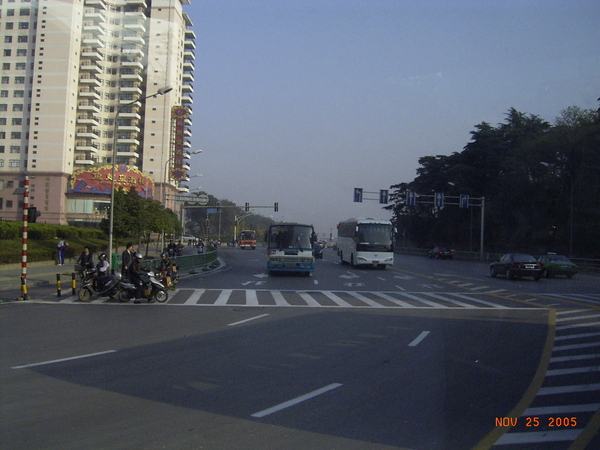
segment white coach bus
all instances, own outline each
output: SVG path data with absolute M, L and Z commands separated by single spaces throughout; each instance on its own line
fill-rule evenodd
M 392 223 L 388 220 L 383 220 L 368 218 L 356 218 L 338 223 L 338 229 L 337 252 L 342 264 L 350 263 L 352 266 L 367 265 L 376 266 L 381 269 L 385 269 L 387 265 L 393 265 L 394 259 L 393 247 L 394 235 L 394 231 Z

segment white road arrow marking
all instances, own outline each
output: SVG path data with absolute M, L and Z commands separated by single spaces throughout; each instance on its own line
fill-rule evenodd
M 254 277 L 261 278 L 268 277 L 269 275 L 265 273 L 260 273 L 262 274 L 257 274 L 253 275 Z
M 347 272 L 347 275 L 340 275 L 341 278 L 352 279 L 356 278 L 360 278 L 361 277 L 350 272 Z

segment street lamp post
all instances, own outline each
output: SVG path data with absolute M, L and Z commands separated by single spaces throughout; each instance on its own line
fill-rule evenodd
M 160 95 L 163 95 L 171 91 L 173 88 L 169 86 L 161 88 L 155 93 L 119 106 L 116 111 L 113 128 L 114 128 L 113 134 L 112 165 L 111 188 L 109 224 L 109 252 L 113 254 L 113 241 L 114 219 L 114 207 L 115 185 L 116 166 L 118 123 L 118 116 L 123 109 L 136 103 L 141 102 L 149 98 L 154 98 Z

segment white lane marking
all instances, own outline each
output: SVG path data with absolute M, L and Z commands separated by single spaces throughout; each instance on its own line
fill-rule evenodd
M 259 302 L 257 296 L 257 291 L 255 290 L 246 290 L 246 305 L 249 306 L 258 306 Z
M 262 318 L 267 316 L 270 314 L 263 314 L 258 316 L 257 316 L 240 321 L 233 323 L 228 324 L 228 326 L 234 326 L 245 323 Z
M 582 430 L 583 429 L 572 429 L 570 430 L 549 431 L 533 432 L 529 432 L 509 433 L 505 434 L 494 444 L 495 446 L 500 445 L 523 444 L 549 442 L 572 441 L 578 437 Z
M 424 331 L 420 333 L 418 337 L 413 340 L 410 344 L 408 344 L 409 347 L 413 347 L 417 346 L 420 342 L 424 340 L 426 336 L 431 332 L 429 331 Z
M 552 387 L 540 388 L 537 395 L 548 395 L 579 392 L 596 391 L 600 389 L 600 384 L 596 384 L 576 385 L 572 385 Z
M 186 305 L 192 304 L 196 304 L 205 291 L 205 289 L 198 289 L 193 292 L 190 296 L 184 303 Z
M 214 301 L 214 305 L 226 305 L 229 298 L 230 297 L 233 290 L 231 289 L 224 289 L 219 295 L 215 302 Z
M 593 412 L 597 411 L 600 407 L 600 403 L 595 403 L 591 404 L 565 405 L 554 406 L 528 408 L 523 414 L 522 417 L 529 416 L 547 415 L 554 414 L 562 414 L 582 412 Z
M 42 362 L 29 364 L 25 365 L 11 367 L 11 369 L 21 369 L 38 366 L 45 365 L 62 362 L 85 358 L 97 356 L 116 352 L 116 350 L 110 350 L 106 351 L 77 356 L 59 359 Z
M 261 418 L 274 413 L 295 405 L 332 390 L 343 385 L 339 383 L 334 383 L 319 389 L 313 391 L 288 401 L 279 404 L 267 409 L 258 412 L 251 415 L 253 417 L 257 418 Z

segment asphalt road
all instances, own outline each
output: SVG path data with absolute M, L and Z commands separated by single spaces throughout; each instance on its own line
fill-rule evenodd
M 246 250 L 221 248 L 222 270 L 185 277 L 166 304 L 122 304 L 103 299 L 84 305 L 72 296 L 0 304 L 0 447 L 4 449 L 41 448 L 367 449 L 400 448 L 431 449 L 503 448 L 598 448 L 600 393 L 599 363 L 600 309 L 599 279 L 577 275 L 574 279 L 512 280 L 490 278 L 485 265 L 399 256 L 394 267 L 383 271 L 342 266 L 328 249 L 312 277 L 267 276 L 264 250 Z

